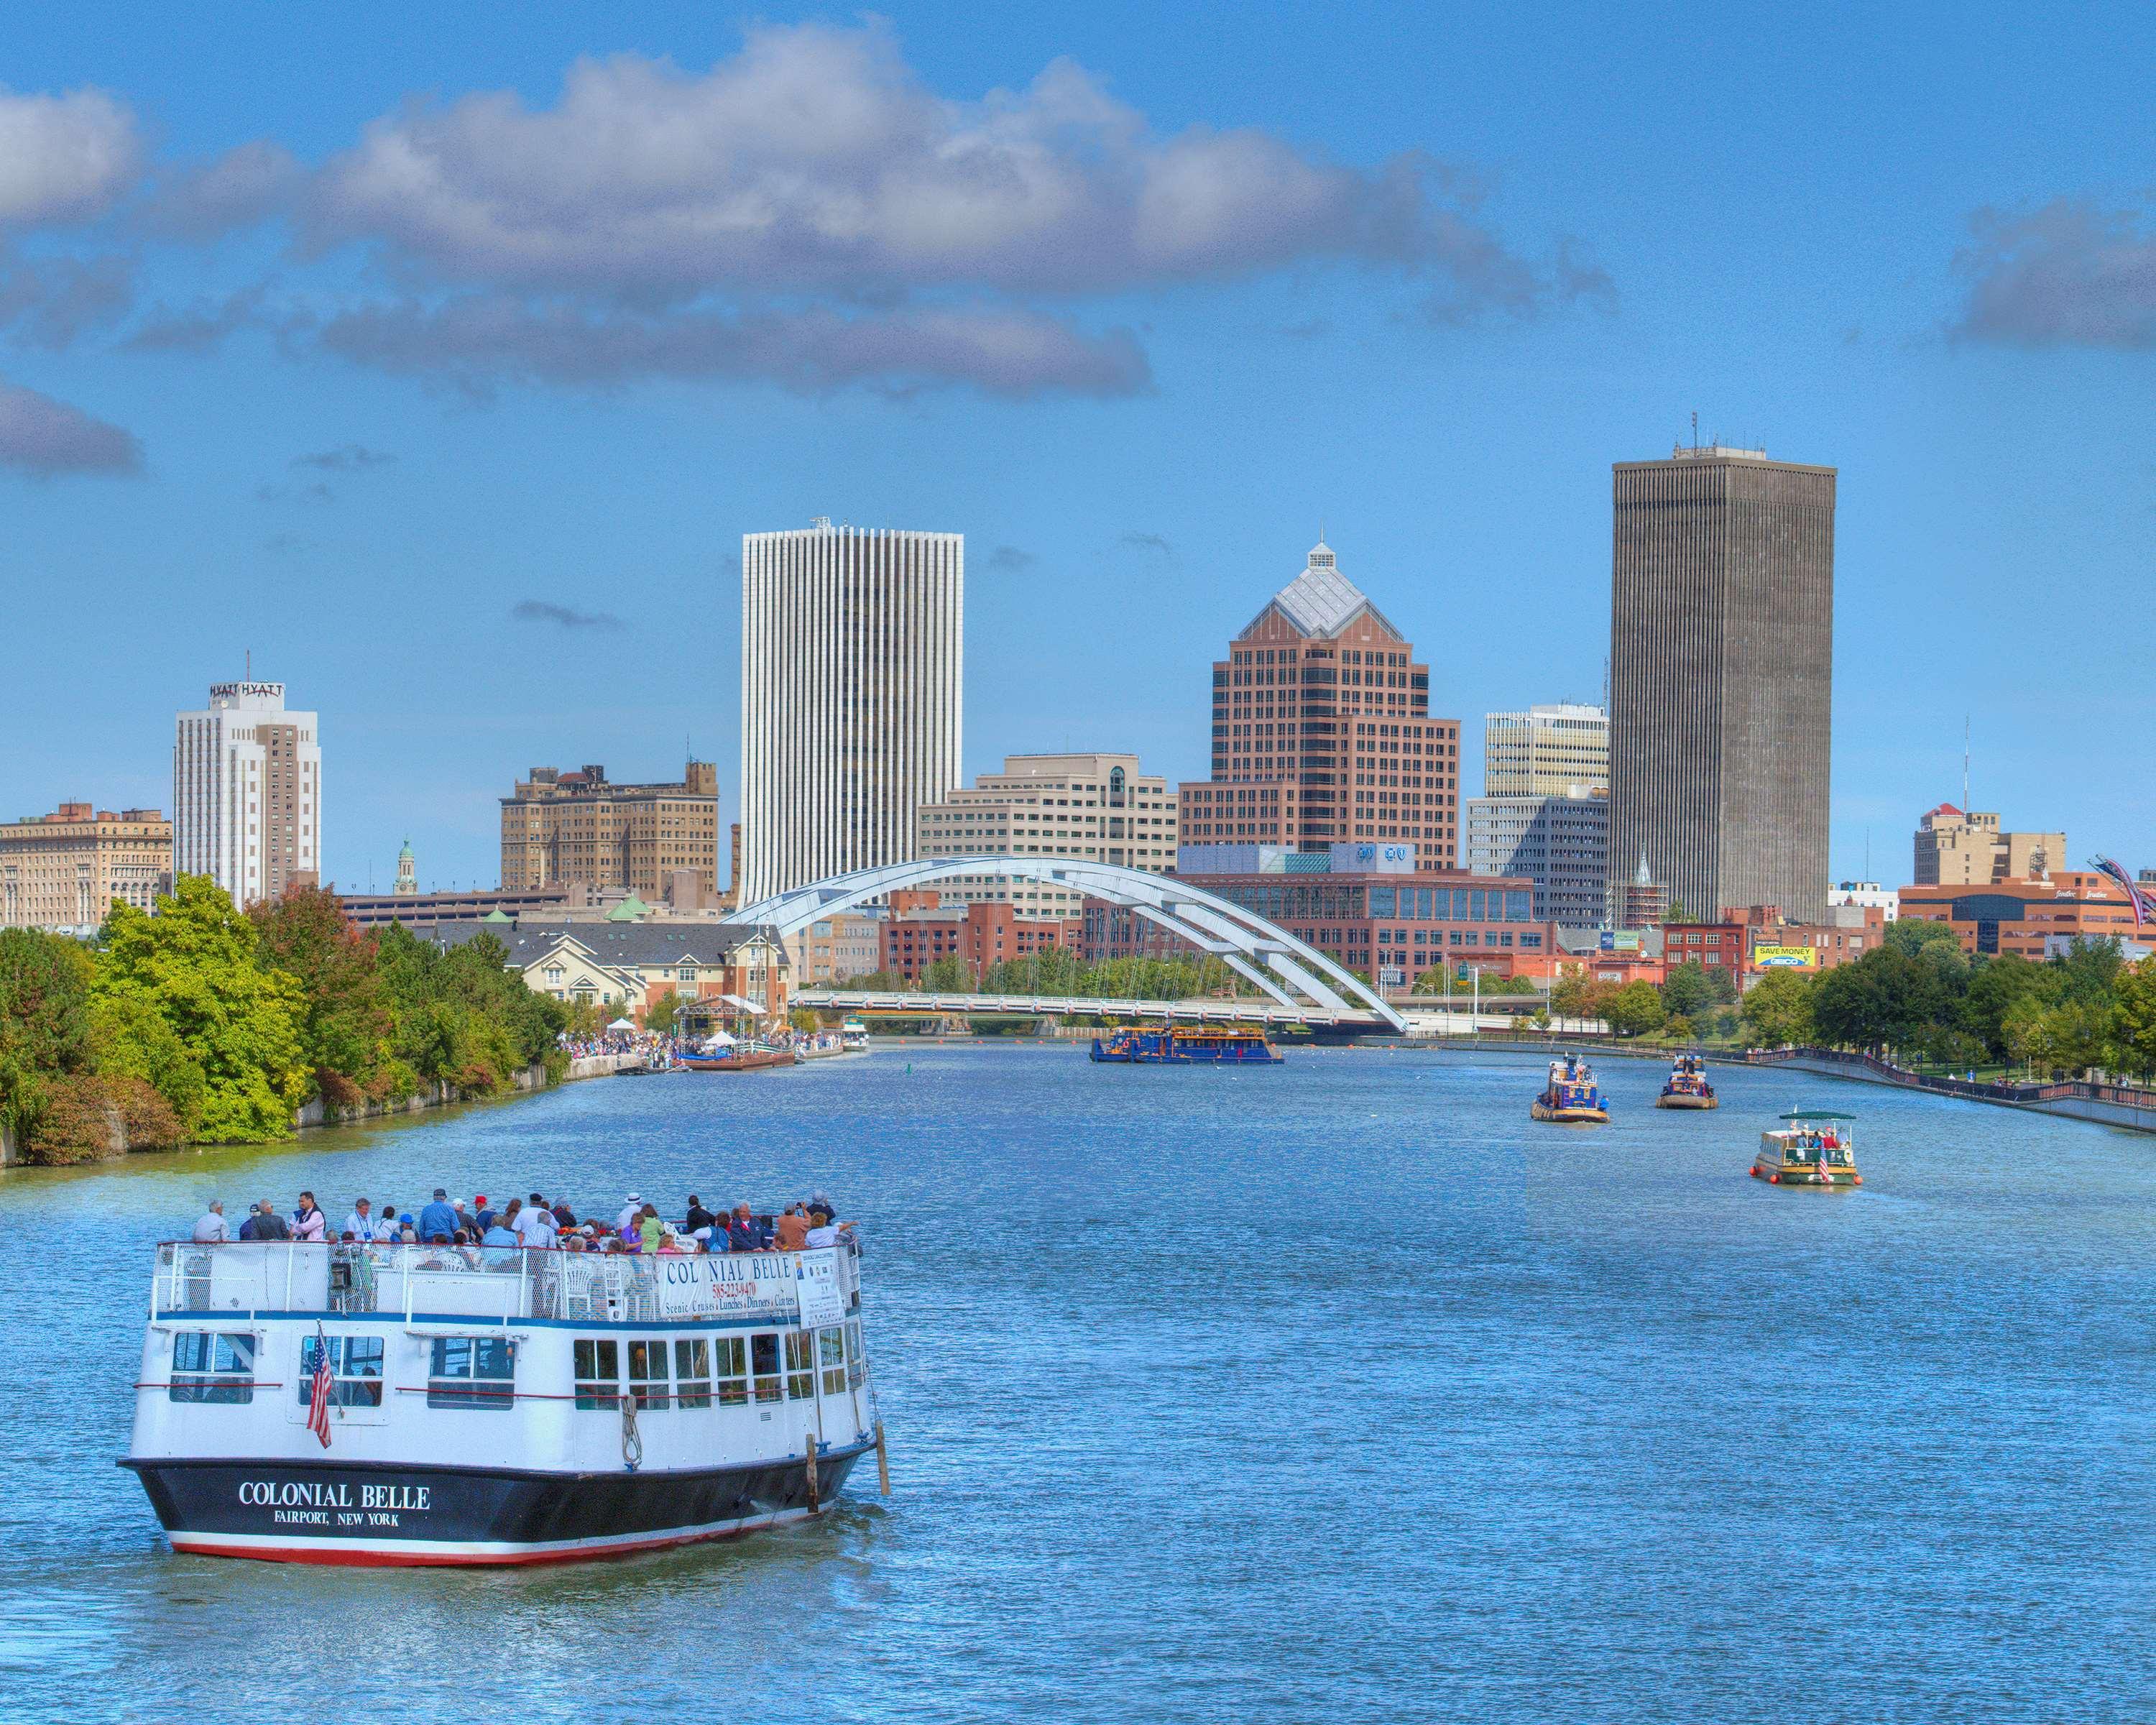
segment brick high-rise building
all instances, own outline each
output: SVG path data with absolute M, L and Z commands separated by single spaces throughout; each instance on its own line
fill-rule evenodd
M 212 685 L 208 709 L 177 715 L 173 768 L 173 867 L 176 874 L 209 875 L 240 906 L 280 897 L 289 886 L 318 884 L 321 868 L 321 766 L 317 714 L 285 708 L 284 684 L 248 681 Z
M 715 764 L 690 760 L 680 783 L 617 784 L 607 781 L 603 767 L 588 764 L 576 773 L 538 767 L 501 803 L 501 888 L 506 891 L 583 886 L 598 891 L 619 888 L 652 903 L 668 901 L 674 870 L 693 870 L 700 889 L 716 898 L 718 792 Z
M 1768 460 L 1762 451 L 1680 446 L 1667 460 L 1616 464 L 1614 471 L 1610 881 L 1621 899 L 1644 859 L 1648 878 L 1690 917 L 1712 919 L 1726 906 L 1774 903 L 1803 922 L 1824 922 L 1827 887 L 1835 470 Z
M 1322 543 L 1311 551 L 1305 570 L 1268 603 L 1213 667 L 1211 779 L 1180 787 L 1179 838 L 1183 845 L 1255 844 L 1322 852 L 1342 842 L 1413 844 L 1432 867 L 1451 868 L 1458 858 L 1459 721 L 1430 717 L 1429 666 L 1415 661 L 1413 645 L 1337 569 L 1333 552 Z
M 100 924 L 116 899 L 149 911 L 157 894 L 170 891 L 172 865 L 172 827 L 158 809 L 95 810 L 90 803 L 61 803 L 55 813 L 0 824 L 0 927 L 90 929 Z

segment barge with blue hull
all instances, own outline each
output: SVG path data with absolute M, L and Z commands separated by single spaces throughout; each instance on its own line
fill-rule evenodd
M 555 1250 L 275 1242 L 160 1246 L 127 1467 L 137 1473 L 175 1551 L 307 1563 L 380 1565 L 525 1564 L 595 1558 L 739 1534 L 805 1518 L 829 1503 L 858 1461 L 881 1448 L 863 1339 L 857 1257 L 850 1245 L 792 1251 L 607 1255 Z
M 1195 1026 L 1118 1029 L 1104 1040 L 1096 1037 L 1091 1045 L 1090 1059 L 1096 1063 L 1127 1064 L 1279 1064 L 1283 1057 L 1270 1045 L 1262 1030 Z

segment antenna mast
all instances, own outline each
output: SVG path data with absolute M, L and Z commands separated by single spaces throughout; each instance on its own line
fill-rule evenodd
M 1969 744 L 1970 731 L 1969 716 L 1965 714 L 1964 726 L 1964 814 L 1969 813 L 1970 747 Z

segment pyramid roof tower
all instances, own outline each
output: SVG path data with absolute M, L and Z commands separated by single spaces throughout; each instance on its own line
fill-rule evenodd
M 1398 629 L 1337 567 L 1335 552 L 1322 540 L 1309 552 L 1305 569 L 1271 598 L 1242 633 L 1248 634 L 1270 612 L 1276 612 L 1303 636 L 1322 639 L 1337 638 L 1357 618 L 1368 614 L 1395 639 L 1404 639 Z

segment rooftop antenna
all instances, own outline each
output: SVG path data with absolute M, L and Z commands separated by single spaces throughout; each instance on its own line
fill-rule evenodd
M 244 675 L 243 680 L 251 682 L 251 648 L 244 650 Z
M 1970 753 L 1969 739 L 1970 731 L 1969 716 L 1965 714 L 1964 726 L 1964 758 L 1963 813 L 1968 814 L 1970 807 L 1969 794 L 1969 780 Z
M 1699 449 L 1698 431 L 1698 416 L 1696 409 L 1691 412 L 1691 446 L 1695 452 Z

